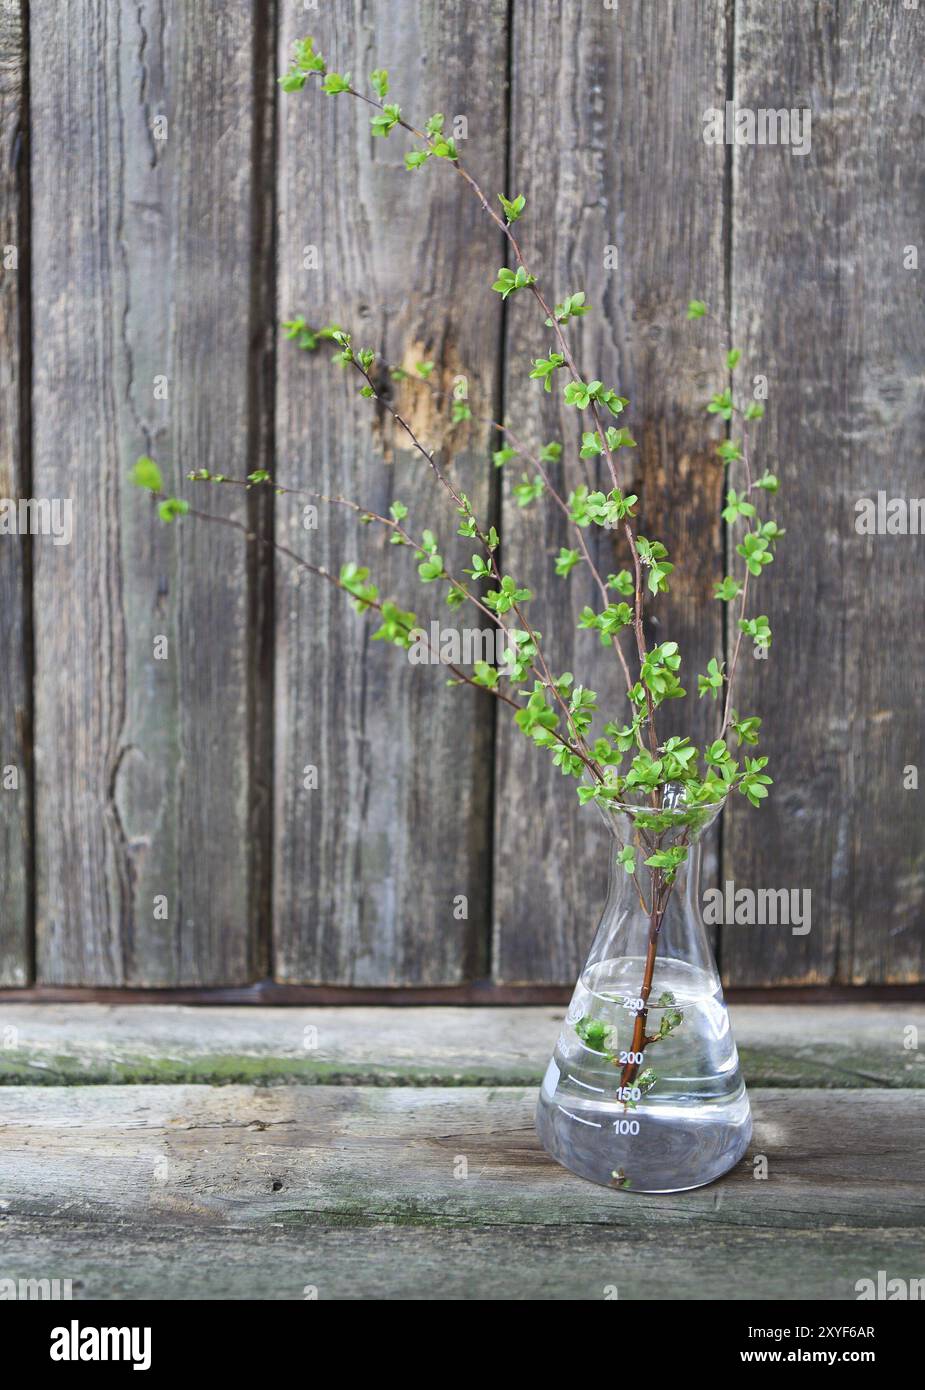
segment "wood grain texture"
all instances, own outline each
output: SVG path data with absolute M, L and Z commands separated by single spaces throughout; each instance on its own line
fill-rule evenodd
M 40 496 L 73 498 L 75 535 L 71 546 L 35 545 L 38 863 L 36 868 L 39 979 L 62 983 L 221 983 L 253 979 L 250 767 L 249 560 L 243 538 L 220 527 L 162 526 L 127 476 L 136 455 L 146 451 L 161 461 L 168 489 L 177 490 L 187 469 L 203 466 L 239 474 L 247 472 L 255 25 L 263 23 L 263 8 L 254 5 L 126 6 L 86 0 L 67 6 L 33 5 L 31 49 L 42 55 L 42 81 L 33 90 L 35 489 Z M 242 498 L 209 494 L 205 506 L 245 517 Z M 153 659 L 156 636 L 168 638 L 168 660 Z M 158 895 L 167 897 L 167 921 L 153 916 Z
M 799 939 L 780 927 L 724 929 L 723 970 L 730 984 L 921 980 L 925 961 L 925 852 L 919 791 L 903 790 L 904 768 L 925 762 L 921 708 L 925 668 L 915 631 L 925 595 L 921 537 L 855 534 L 858 498 L 922 496 L 921 444 L 925 419 L 922 271 L 904 268 L 904 248 L 921 242 L 925 190 L 920 141 L 925 43 L 922 12 L 882 0 L 861 7 L 829 0 L 806 6 L 770 6 L 741 0 L 736 4 L 735 89 L 740 105 L 812 109 L 812 150 L 800 157 L 786 147 L 736 147 L 734 160 L 732 278 L 735 337 L 744 350 L 746 374 L 765 373 L 771 389 L 756 462 L 780 474 L 779 518 L 788 531 L 776 562 L 758 587 L 753 613 L 767 612 L 776 637 L 768 662 L 746 661 L 739 708 L 765 716 L 775 793 L 759 814 L 738 803 L 727 812 L 725 877 L 742 886 L 810 889 L 813 930 Z
M 584 289 L 595 312 L 568 328 L 587 379 L 601 378 L 631 400 L 622 417 L 640 447 L 623 451 L 624 476 L 641 499 L 639 531 L 666 543 L 679 571 L 670 595 L 650 605 L 649 641 L 677 640 L 682 648 L 684 685 L 695 692 L 684 713 L 699 743 L 712 712 L 697 706 L 695 674 L 722 647 L 721 615 L 711 593 L 719 575 L 718 520 L 721 480 L 702 406 L 719 363 L 724 307 L 724 153 L 702 143 L 700 117 L 705 92 L 721 99 L 724 83 L 725 22 L 722 2 L 701 0 L 696 3 L 586 5 L 570 16 L 552 6 L 516 6 L 513 50 L 512 181 L 528 197 L 521 241 L 550 297 Z M 603 903 L 610 847 L 593 813 L 578 811 L 573 787 L 502 718 L 497 769 L 495 975 L 504 982 L 572 982 L 584 961 Z M 574 632 L 578 614 L 587 603 L 600 610 L 600 595 L 582 566 L 565 582 L 554 574 L 553 559 L 562 544 L 575 545 L 563 516 L 544 502 L 522 512 L 511 501 L 510 486 L 522 470 L 510 462 L 503 509 L 504 565 L 535 592 L 534 624 L 548 635 L 554 671 L 570 670 L 599 693 L 607 717 L 623 717 L 628 707 L 616 655 L 599 647 L 595 633 Z M 527 380 L 528 359 L 549 352 L 551 334 L 523 294 L 511 305 L 505 410 L 535 443 L 564 440 L 561 490 L 601 478 L 576 457 L 580 431 L 593 423 Z M 592 527 L 598 567 L 604 575 L 630 564 L 625 544 Z M 691 297 L 707 299 L 713 315 L 692 330 L 683 313 Z M 673 710 L 661 711 L 659 736 L 678 731 Z M 715 855 L 707 853 L 705 881 L 715 873 Z
M 28 983 L 30 967 L 30 915 L 31 757 L 30 738 L 31 698 L 27 635 L 28 594 L 27 539 L 9 535 L 0 537 L 0 983 L 17 986 Z M 0 8 L 0 498 L 17 499 L 27 491 L 23 428 L 29 368 L 24 337 L 28 277 L 26 140 L 26 50 L 20 9 Z
M 701 1190 L 669 1196 L 605 1191 L 563 1170 L 542 1151 L 533 1129 L 533 1089 L 288 1087 L 284 1089 L 164 1087 L 11 1088 L 3 1092 L 0 1154 L 5 1277 L 19 1278 L 60 1269 L 79 1282 L 78 1297 L 301 1298 L 310 1283 L 322 1298 L 597 1298 L 617 1284 L 620 1298 L 855 1299 L 857 1279 L 887 1268 L 891 1277 L 918 1278 L 925 1208 L 918 1179 L 925 1128 L 925 1101 L 920 1092 L 754 1092 L 755 1134 L 746 1159 L 724 1178 Z M 755 1180 L 755 1156 L 767 1158 L 767 1180 Z
M 5 1085 L 173 1084 L 179 1082 L 276 1084 L 290 1083 L 420 1086 L 539 1085 L 561 1025 L 561 1007 L 354 1007 L 274 1008 L 4 1004 L 0 1009 L 0 1082 Z M 909 1041 L 925 1034 L 925 1009 L 922 1005 L 732 1006 L 731 1021 L 748 1087 L 925 1088 L 925 1055 Z
M 309 574 L 295 577 L 283 560 L 276 568 L 275 961 L 279 980 L 362 984 L 455 983 L 484 971 L 489 908 L 492 703 L 476 691 L 447 690 L 441 668 L 414 668 L 397 650 L 370 641 L 370 626 Z M 348 97 L 328 98 L 311 87 L 283 99 L 279 160 L 279 304 L 282 317 L 302 312 L 312 324 L 336 320 L 394 364 L 436 360 L 447 384 L 464 372 L 473 403 L 489 404 L 500 350 L 500 305 L 488 288 L 499 238 L 459 179 L 444 165 L 409 174 L 402 165 L 410 139 L 399 131 L 386 140 L 370 138 L 369 108 Z M 479 172 L 490 188 L 500 187 L 504 160 L 506 5 L 499 0 L 477 6 L 344 2 L 335 21 L 322 10 L 311 25 L 330 67 L 349 70 L 362 89 L 373 66 L 390 69 L 393 99 L 420 125 L 434 109 L 465 116 Z M 467 563 L 471 547 L 453 539 L 459 519 L 422 460 L 382 411 L 357 398 L 359 380 L 291 347 L 279 355 L 277 414 L 278 473 L 308 487 L 352 497 L 382 513 L 396 496 L 410 506 L 414 533 L 431 526 L 451 569 Z M 278 500 L 277 537 L 334 571 L 348 558 L 370 564 L 376 584 L 422 617 L 460 628 L 473 621 L 442 606 L 442 594 L 421 589 L 411 555 L 387 545 L 387 536 L 337 508 L 320 511 L 316 530 L 304 531 L 299 510 Z M 426 391 L 405 385 L 397 395 L 429 448 L 434 446 L 484 517 L 490 493 L 489 429 L 473 422 L 448 432 Z M 287 63 L 291 41 L 305 32 L 305 13 L 294 1 L 283 7 L 280 62 Z M 316 248 L 320 267 L 304 269 L 305 248 Z M 303 787 L 306 767 L 318 768 L 318 788 Z M 468 917 L 454 917 L 454 900 L 466 897 Z

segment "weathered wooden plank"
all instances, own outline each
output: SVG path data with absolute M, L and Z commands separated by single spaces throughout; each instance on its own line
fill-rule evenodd
M 275 965 L 279 980 L 363 984 L 454 983 L 484 972 L 489 904 L 491 707 L 477 691 L 447 691 L 440 669 L 415 669 L 397 650 L 369 641 L 369 629 L 336 594 L 280 565 L 276 600 Z M 326 98 L 313 89 L 284 99 L 279 157 L 279 305 L 284 316 L 301 312 L 313 323 L 335 319 L 395 364 L 437 361 L 448 385 L 457 372 L 467 375 L 472 401 L 490 402 L 500 346 L 500 304 L 488 289 L 498 238 L 463 185 L 445 165 L 410 174 L 402 168 L 408 137 L 371 140 L 368 108 L 348 97 Z M 500 0 L 473 7 L 344 2 L 335 16 L 311 16 L 318 45 L 332 67 L 351 70 L 358 85 L 375 64 L 391 70 L 393 98 L 421 123 L 434 108 L 466 116 L 479 169 L 490 187 L 500 186 L 505 144 L 504 81 L 507 6 Z M 322 492 L 346 494 L 383 513 L 396 495 L 412 508 L 408 526 L 437 532 L 447 564 L 466 565 L 471 548 L 453 539 L 459 519 L 404 435 L 357 397 L 357 381 L 290 348 L 279 359 L 277 410 L 278 457 L 287 477 Z M 301 514 L 279 501 L 277 535 L 335 571 L 344 559 L 369 561 L 375 582 L 421 616 L 460 628 L 472 619 L 451 615 L 440 594 L 421 590 L 411 556 L 338 507 L 321 512 L 316 531 L 301 530 Z M 490 489 L 489 429 L 473 422 L 448 432 L 427 391 L 404 386 L 398 398 L 429 447 L 456 454 L 454 474 L 484 516 Z M 305 32 L 305 11 L 293 0 L 283 8 L 281 63 L 288 63 L 290 41 Z M 317 767 L 317 788 L 305 789 L 306 767 Z
M 188 1268 L 195 1247 L 200 1263 L 188 1295 L 301 1297 L 308 1283 L 323 1297 L 357 1297 L 374 1271 L 390 1296 L 597 1297 L 616 1283 L 620 1297 L 791 1297 L 796 1259 L 802 1298 L 854 1299 L 856 1280 L 885 1267 L 892 1277 L 917 1277 L 925 1209 L 916 1174 L 925 1128 L 925 1103 L 917 1092 L 759 1092 L 754 1095 L 755 1137 L 747 1159 L 724 1179 L 706 1189 L 667 1197 L 603 1191 L 565 1172 L 542 1152 L 532 1129 L 533 1090 L 499 1089 L 210 1088 L 182 1086 L 5 1090 L 0 1133 L 0 1189 L 4 1197 L 4 1274 L 16 1278 L 65 1266 L 84 1297 L 156 1295 L 168 1247 L 178 1268 Z M 754 1156 L 767 1157 L 767 1180 L 755 1180 Z M 349 1287 L 359 1251 L 365 1258 L 365 1275 Z M 245 1272 L 232 1252 L 247 1247 L 250 1268 Z M 440 1270 L 435 1284 L 435 1241 L 440 1238 Z
M 251 856 L 260 834 L 251 816 L 249 733 L 254 677 L 249 655 L 249 563 L 242 538 L 222 528 L 162 527 L 126 477 L 133 458 L 143 451 L 159 458 L 170 488 L 198 465 L 240 474 L 248 470 L 250 277 L 257 255 L 252 236 L 254 103 L 252 52 L 262 7 L 213 3 L 163 12 L 146 0 L 132 8 L 87 0 L 67 7 L 33 6 L 31 44 L 42 57 L 42 82 L 33 85 L 33 190 L 35 487 L 41 495 L 73 498 L 75 535 L 71 546 L 36 546 L 37 967 L 42 981 L 65 983 L 218 983 L 252 979 Z M 245 503 L 224 494 L 207 499 L 215 511 L 245 517 Z M 69 196 L 62 197 L 62 151 L 66 150 Z M 155 659 L 155 638 L 167 638 L 167 659 Z
M 711 375 L 716 376 L 724 314 L 723 153 L 698 139 L 704 94 L 724 91 L 725 6 L 717 0 L 583 7 L 575 23 L 565 23 L 555 6 L 517 6 L 514 11 L 512 133 L 514 193 L 527 194 L 522 240 L 554 299 L 583 288 L 595 310 L 574 331 L 587 378 L 600 377 L 631 399 L 624 420 L 640 445 L 623 468 L 641 500 L 640 531 L 667 544 L 679 571 L 670 596 L 654 605 L 650 639 L 680 641 L 687 681 L 721 648 L 721 615 L 711 595 L 719 564 L 717 521 L 721 482 L 701 407 Z M 594 817 L 577 811 L 573 788 L 503 719 L 499 738 L 496 879 L 496 978 L 508 982 L 571 982 L 585 958 L 602 905 L 610 847 Z M 542 504 L 520 513 L 509 493 L 521 470 L 512 462 L 503 506 L 505 565 L 535 592 L 534 623 L 547 636 L 554 671 L 571 670 L 598 692 L 610 718 L 627 710 L 616 656 L 599 648 L 595 634 L 572 633 L 586 603 L 600 609 L 600 596 L 581 567 L 566 582 L 554 576 L 553 559 L 562 544 L 574 545 L 560 511 Z M 527 376 L 528 358 L 548 353 L 550 336 L 533 306 L 514 301 L 511 313 L 505 413 L 537 444 L 555 437 L 566 442 L 563 465 L 554 471 L 564 491 L 600 477 L 578 460 L 576 440 L 587 418 L 545 396 Z M 625 546 L 602 533 L 589 537 L 604 575 L 628 565 Z M 714 315 L 691 332 L 683 311 L 691 297 L 706 298 Z M 696 693 L 684 713 L 695 727 L 683 731 L 702 738 L 710 712 L 697 707 Z M 667 711 L 659 732 L 676 732 Z M 705 866 L 708 882 L 716 868 L 712 854 Z
M 788 533 L 753 610 L 768 613 L 776 639 L 768 662 L 747 661 L 741 706 L 765 716 L 777 792 L 758 816 L 738 804 L 727 815 L 725 876 L 740 885 L 809 889 L 814 909 L 812 931 L 796 939 L 781 927 L 725 929 L 723 964 L 730 983 L 921 981 L 925 967 L 925 847 L 916 791 L 904 789 L 904 768 L 925 762 L 921 713 L 923 654 L 915 641 L 896 649 L 886 639 L 904 615 L 922 610 L 925 575 L 911 537 L 855 533 L 858 498 L 921 496 L 923 286 L 920 272 L 907 268 L 909 245 L 918 243 L 925 201 L 918 118 L 924 83 L 922 12 L 883 0 L 863 6 L 770 7 L 740 0 L 736 7 L 735 90 L 741 105 L 811 109 L 811 151 L 799 157 L 789 148 L 736 147 L 732 276 L 736 338 L 746 350 L 747 371 L 767 375 L 771 391 L 758 459 L 781 474 L 780 518 Z
M 426 1225 L 382 1224 L 375 1218 L 359 1226 L 270 1222 L 264 1231 L 237 1225 L 205 1227 L 180 1219 L 106 1223 L 72 1211 L 59 1220 L 44 1216 L 0 1216 L 4 1240 L 4 1278 L 71 1277 L 74 1300 L 353 1300 L 568 1301 L 613 1299 L 616 1287 L 620 1301 L 677 1299 L 687 1301 L 801 1300 L 854 1301 L 858 1278 L 875 1277 L 880 1269 L 908 1280 L 920 1278 L 922 1232 L 896 1229 L 823 1233 L 802 1230 L 766 1233 L 718 1227 L 706 1241 L 695 1228 L 673 1231 L 667 1245 L 662 1231 L 615 1226 L 471 1225 L 430 1229 Z
M 21 985 L 28 983 L 31 945 L 29 941 L 30 908 L 31 698 L 26 628 L 28 593 L 26 543 L 20 536 L 0 536 L 0 743 L 0 984 Z M 26 308 L 23 285 L 28 276 L 27 211 L 25 72 L 25 38 L 20 8 L 0 8 L 0 404 L 0 498 L 18 499 L 26 490 L 24 422 L 29 366 L 23 355 Z
M 561 1023 L 561 1009 L 549 1007 L 442 1008 L 188 1008 L 176 1006 L 7 1005 L 0 1009 L 0 1083 L 35 1085 L 186 1082 L 274 1084 L 284 1082 L 413 1086 L 539 1085 Z M 732 1023 L 749 1087 L 925 1088 L 925 1058 L 915 1043 L 925 1032 L 923 1006 L 738 1006 L 731 1010 Z

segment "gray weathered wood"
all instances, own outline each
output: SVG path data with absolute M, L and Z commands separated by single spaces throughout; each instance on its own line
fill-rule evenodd
M 925 1210 L 919 1179 L 925 1108 L 920 1092 L 755 1092 L 755 1132 L 748 1156 L 729 1175 L 707 1188 L 670 1197 L 604 1191 L 567 1173 L 544 1154 L 533 1131 L 534 1090 L 285 1088 L 166 1086 L 5 1090 L 0 1128 L 0 1170 L 5 1278 L 60 1272 L 78 1282 L 77 1297 L 303 1297 L 311 1284 L 322 1298 L 600 1298 L 615 1284 L 621 1297 L 855 1299 L 857 1280 L 885 1267 L 892 1277 L 917 1278 Z M 757 1155 L 767 1158 L 767 1180 L 755 1180 Z
M 489 1086 L 539 1084 L 561 1024 L 562 1009 L 550 1007 L 264 1008 L 213 1007 L 206 1010 L 178 1006 L 30 1005 L 0 1006 L 0 1083 L 26 1085 L 202 1082 L 272 1084 L 293 1081 L 334 1084 Z M 736 1005 L 730 1015 L 749 1087 L 925 1087 L 925 1053 L 915 1044 L 925 1036 L 925 1007 L 918 1005 L 809 1006 Z
M 729 984 L 920 981 L 925 963 L 925 865 L 919 791 L 903 790 L 904 768 L 923 765 L 922 652 L 911 633 L 925 598 L 920 538 L 855 534 L 858 498 L 922 496 L 921 442 L 925 420 L 922 271 L 904 268 L 904 247 L 920 243 L 925 197 L 919 116 L 925 83 L 922 12 L 888 1 L 776 7 L 741 0 L 736 4 L 735 87 L 742 105 L 812 109 L 812 152 L 797 157 L 786 147 L 736 147 L 732 279 L 736 341 L 745 349 L 745 379 L 762 372 L 770 383 L 767 418 L 758 433 L 757 467 L 777 470 L 782 486 L 777 512 L 788 531 L 777 561 L 758 586 L 753 613 L 767 612 L 776 636 L 768 662 L 746 661 L 739 708 L 765 716 L 776 791 L 759 815 L 738 803 L 727 814 L 725 876 L 740 886 L 810 889 L 814 909 L 812 931 L 797 939 L 781 928 L 726 928 L 722 961 Z
M 25 630 L 28 597 L 25 564 L 25 542 L 15 535 L 0 537 L 0 836 L 0 983 L 11 985 L 27 984 L 30 964 L 29 922 L 31 884 L 29 880 L 30 805 L 32 795 L 29 732 L 31 698 Z M 0 8 L 0 498 L 17 499 L 25 492 L 22 413 L 29 362 L 23 360 L 24 305 L 22 283 L 28 275 L 28 247 L 25 243 L 24 201 L 27 176 L 24 171 L 26 114 L 24 107 L 25 56 L 21 9 Z
M 32 86 L 35 484 L 37 495 L 73 498 L 75 535 L 71 546 L 35 545 L 38 973 L 43 982 L 105 984 L 237 983 L 253 977 L 255 945 L 251 924 L 251 855 L 260 838 L 250 805 L 249 730 L 254 678 L 250 652 L 248 559 L 243 538 L 220 527 L 162 526 L 126 475 L 139 452 L 157 456 L 172 490 L 193 466 L 240 474 L 247 472 L 254 100 L 252 67 L 255 27 L 264 24 L 263 7 L 249 4 L 172 7 L 168 15 L 146 0 L 134 7 L 85 0 L 72 6 L 33 5 L 31 46 L 42 58 L 41 80 Z M 225 515 L 247 516 L 242 496 L 214 493 L 204 503 Z M 168 638 L 168 660 L 154 660 L 154 638 Z M 167 897 L 167 921 L 153 916 L 158 895 Z
M 455 983 L 485 971 L 489 904 L 491 701 L 472 690 L 447 691 L 442 670 L 412 667 L 399 651 L 370 641 L 369 620 L 357 617 L 338 594 L 308 575 L 294 576 L 283 560 L 276 568 L 275 959 L 279 979 L 364 984 Z M 410 174 L 402 166 L 410 138 L 399 131 L 386 140 L 370 139 L 370 109 L 349 97 L 324 97 L 314 85 L 284 99 L 279 156 L 279 303 L 282 316 L 301 313 L 314 324 L 335 319 L 392 362 L 409 366 L 429 358 L 443 365 L 445 384 L 464 372 L 474 401 L 490 402 L 500 346 L 500 304 L 488 289 L 498 239 L 459 179 L 443 164 Z M 499 0 L 474 7 L 345 2 L 334 17 L 321 10 L 311 26 L 330 66 L 352 71 L 355 83 L 366 89 L 366 73 L 377 64 L 391 70 L 392 97 L 420 124 L 435 108 L 467 117 L 480 172 L 490 188 L 500 187 L 505 154 L 504 75 L 507 6 Z M 459 517 L 405 437 L 357 394 L 360 379 L 289 347 L 279 355 L 277 418 L 278 473 L 311 489 L 353 497 L 383 514 L 396 496 L 412 508 L 408 526 L 436 531 L 448 566 L 467 564 L 471 547 L 453 540 Z M 334 571 L 347 558 L 369 563 L 375 583 L 425 620 L 437 616 L 445 626 L 485 625 L 445 608 L 441 593 L 421 589 L 411 554 L 388 546 L 386 535 L 339 508 L 321 509 L 316 530 L 305 531 L 291 500 L 277 499 L 277 536 Z M 473 422 L 449 431 L 426 389 L 404 386 L 398 400 L 427 446 L 456 453 L 454 475 L 483 516 L 490 492 L 489 430 Z M 305 31 L 305 12 L 294 0 L 283 7 L 281 63 L 288 62 L 289 41 Z M 304 788 L 305 768 L 318 768 L 318 787 Z M 308 247 L 317 249 L 319 268 L 303 268 Z M 459 896 L 467 900 L 467 917 L 453 913 Z
M 720 653 L 721 616 L 711 592 L 719 571 L 717 519 L 721 482 L 701 404 L 719 361 L 723 314 L 723 154 L 699 140 L 699 114 L 706 92 L 722 96 L 725 36 L 724 5 L 717 0 L 682 4 L 582 6 L 580 22 L 572 25 L 555 6 L 525 5 L 514 8 L 512 135 L 514 192 L 528 196 L 521 240 L 551 297 L 584 289 L 595 312 L 570 327 L 587 378 L 600 377 L 631 399 L 624 421 L 640 447 L 623 451 L 624 476 L 641 499 L 639 530 L 666 543 L 680 572 L 669 596 L 650 605 L 649 640 L 679 640 L 688 688 L 711 655 Z M 496 976 L 507 982 L 571 982 L 586 956 L 603 901 L 610 847 L 594 814 L 578 811 L 573 787 L 502 716 L 499 737 L 496 878 Z M 502 523 L 506 567 L 535 592 L 535 624 L 548 635 L 553 670 L 570 670 L 599 693 L 608 718 L 626 713 L 625 685 L 615 655 L 599 647 L 596 635 L 574 630 L 582 606 L 601 607 L 599 594 L 581 567 L 566 582 L 554 575 L 553 559 L 562 544 L 576 544 L 561 513 L 544 503 L 521 513 L 509 491 L 523 470 L 509 462 Z M 510 310 L 506 413 L 533 441 L 564 440 L 563 465 L 555 471 L 563 490 L 603 477 L 578 460 L 576 441 L 589 418 L 545 396 L 527 376 L 528 358 L 548 352 L 551 334 L 523 295 Z M 628 566 L 625 544 L 589 534 L 603 574 Z M 690 297 L 706 298 L 714 315 L 691 330 L 683 315 Z M 684 731 L 702 738 L 711 712 L 698 707 L 695 694 Z M 670 711 L 664 711 L 659 734 L 675 732 Z M 709 882 L 716 868 L 711 854 L 704 868 Z M 614 248 L 618 265 L 606 268 Z

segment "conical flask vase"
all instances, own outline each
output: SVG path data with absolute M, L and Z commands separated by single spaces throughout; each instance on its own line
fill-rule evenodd
M 700 912 L 700 838 L 720 807 L 685 809 L 620 808 L 608 814 L 611 863 L 609 894 L 592 949 L 578 982 L 540 1091 L 535 1123 L 546 1151 L 564 1167 L 591 1181 L 628 1192 L 675 1192 L 710 1183 L 742 1159 L 751 1136 L 750 1111 L 720 980 Z M 616 861 L 620 851 L 632 851 L 633 872 Z M 659 867 L 644 864 L 654 856 Z

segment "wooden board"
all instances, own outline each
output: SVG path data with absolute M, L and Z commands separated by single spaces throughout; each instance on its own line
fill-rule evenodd
M 724 92 L 725 20 L 720 0 L 687 4 L 582 6 L 576 23 L 564 24 L 556 7 L 524 4 L 513 11 L 512 192 L 527 195 L 521 243 L 553 299 L 583 288 L 594 311 L 573 332 L 586 379 L 600 378 L 631 399 L 624 421 L 638 442 L 626 474 L 641 501 L 640 532 L 665 542 L 680 573 L 670 596 L 650 606 L 649 642 L 673 639 L 681 644 L 689 732 L 699 743 L 714 712 L 697 705 L 695 673 L 722 650 L 722 615 L 711 594 L 720 570 L 718 519 L 722 481 L 703 404 L 721 366 L 724 321 L 724 155 L 698 138 L 705 95 Z M 506 982 L 573 982 L 587 954 L 603 902 L 610 845 L 593 812 L 578 812 L 574 788 L 502 717 L 498 743 L 495 870 L 495 977 Z M 582 607 L 602 603 L 582 566 L 566 582 L 554 575 L 553 560 L 562 544 L 575 545 L 563 516 L 551 506 L 520 511 L 509 494 L 522 469 L 508 463 L 502 527 L 506 568 L 534 591 L 534 624 L 549 636 L 554 671 L 569 670 L 598 693 L 608 717 L 624 717 L 628 706 L 616 656 L 600 648 L 595 634 L 573 631 Z M 530 358 L 548 353 L 551 334 L 523 295 L 509 310 L 505 413 L 537 445 L 554 438 L 567 442 L 558 476 L 564 491 L 595 477 L 577 457 L 576 439 L 592 422 L 568 406 L 556 410 L 528 374 Z M 598 567 L 606 575 L 630 562 L 624 547 L 597 532 Z M 708 300 L 713 316 L 692 327 L 684 319 L 691 297 Z M 663 711 L 659 736 L 675 732 L 670 711 Z M 716 871 L 712 854 L 704 865 L 707 883 Z M 604 267 L 614 248 L 618 265 Z
M 281 563 L 277 567 L 274 900 L 275 974 L 282 981 L 373 984 L 454 983 L 486 973 L 489 900 L 492 708 L 489 698 L 469 689 L 448 691 L 441 668 L 413 668 L 399 650 L 370 642 L 370 629 L 336 593 Z M 279 155 L 278 295 L 281 318 L 301 313 L 314 325 L 334 319 L 395 364 L 437 361 L 448 385 L 456 373 L 467 374 L 471 399 L 489 416 L 500 349 L 500 304 L 490 290 L 499 240 L 462 183 L 445 165 L 410 173 L 402 167 L 410 139 L 400 131 L 385 140 L 370 138 L 368 108 L 349 97 L 327 98 L 314 88 L 282 98 Z M 331 68 L 349 69 L 364 91 L 373 66 L 391 70 L 393 99 L 420 125 L 434 109 L 466 116 L 479 171 L 491 189 L 501 186 L 505 141 L 504 87 L 507 5 L 499 0 L 473 7 L 350 3 L 311 15 L 311 29 Z M 435 530 L 448 566 L 468 564 L 472 546 L 453 540 L 458 519 L 421 458 L 383 412 L 357 397 L 359 380 L 291 347 L 279 353 L 276 438 L 279 476 L 322 492 L 344 494 L 383 514 L 396 496 L 410 506 L 409 528 Z M 277 536 L 335 572 L 344 560 L 368 562 L 381 589 L 427 620 L 461 628 L 473 619 L 454 615 L 418 581 L 412 555 L 388 546 L 388 537 L 336 508 L 321 511 L 316 530 L 303 530 L 300 509 L 280 497 L 276 509 Z M 474 423 L 447 432 L 426 390 L 403 387 L 398 399 L 428 446 L 456 452 L 453 474 L 484 517 L 490 492 L 490 430 Z M 292 0 L 282 10 L 280 64 L 288 64 L 290 42 L 307 28 L 303 8 Z M 308 767 L 317 768 L 317 787 L 303 786 Z M 460 897 L 467 915 L 453 915 Z
M 30 834 L 32 783 L 31 750 L 31 697 L 27 635 L 28 599 L 27 542 L 14 535 L 0 537 L 0 613 L 2 620 L 0 667 L 0 983 L 16 986 L 28 983 L 31 969 L 30 926 L 31 864 Z M 27 492 L 28 345 L 25 339 L 28 309 L 28 187 L 25 96 L 26 56 L 21 10 L 0 7 L 0 423 L 0 498 L 17 499 Z
M 925 955 L 925 857 L 919 791 L 903 789 L 904 768 L 923 765 L 922 652 L 907 636 L 925 599 L 920 537 L 855 534 L 857 499 L 922 496 L 921 443 L 924 423 L 922 272 L 904 268 L 904 248 L 920 242 L 925 193 L 918 120 L 924 83 L 922 11 L 881 0 L 868 4 L 773 7 L 742 0 L 736 5 L 735 88 L 741 104 L 812 109 L 812 151 L 799 157 L 786 148 L 736 147 L 732 283 L 736 341 L 745 349 L 745 371 L 769 376 L 770 394 L 757 463 L 779 472 L 782 488 L 777 512 L 788 533 L 752 611 L 768 613 L 775 636 L 768 662 L 747 661 L 740 709 L 765 715 L 776 793 L 758 815 L 739 803 L 727 814 L 724 876 L 740 886 L 801 888 L 812 892 L 813 930 L 799 939 L 778 928 L 726 928 L 723 939 L 723 971 L 731 985 L 921 980 Z
M 533 1131 L 533 1089 L 284 1088 L 164 1086 L 6 1089 L 0 1128 L 0 1183 L 5 1277 L 20 1278 L 67 1271 L 77 1298 L 304 1298 L 310 1286 L 320 1298 L 605 1299 L 678 1298 L 855 1300 L 857 1280 L 887 1268 L 891 1277 L 918 1278 L 925 1208 L 918 1179 L 925 1128 L 925 1101 L 919 1092 L 753 1092 L 755 1131 L 748 1155 L 731 1174 L 706 1188 L 669 1197 L 608 1192 L 572 1176 L 545 1156 Z M 766 1156 L 768 1178 L 756 1181 L 756 1156 Z
M 27 1085 L 194 1082 L 273 1084 L 294 1081 L 326 1084 L 483 1086 L 539 1084 L 561 1025 L 563 1009 L 551 1007 L 363 1007 L 271 1008 L 6 1004 L 0 1010 L 0 1083 Z M 730 1014 L 747 1084 L 756 1087 L 925 1088 L 925 1054 L 914 1044 L 925 1035 L 925 1007 L 910 1005 L 735 1005 Z
M 31 90 L 34 322 L 34 485 L 37 495 L 73 499 L 75 534 L 71 546 L 35 545 L 38 974 L 42 982 L 102 985 L 241 982 L 254 977 L 256 948 L 252 922 L 252 856 L 262 848 L 251 788 L 249 730 L 255 702 L 249 561 L 242 538 L 221 528 L 163 527 L 126 475 L 138 453 L 157 456 L 172 490 L 192 467 L 248 472 L 251 272 L 261 256 L 252 236 L 255 29 L 265 22 L 261 6 L 209 4 L 173 9 L 168 17 L 146 0 L 132 8 L 85 0 L 69 7 L 32 6 L 31 51 L 42 54 L 42 80 Z M 206 506 L 245 518 L 242 496 L 209 494 Z M 168 660 L 154 659 L 157 636 L 168 639 Z

